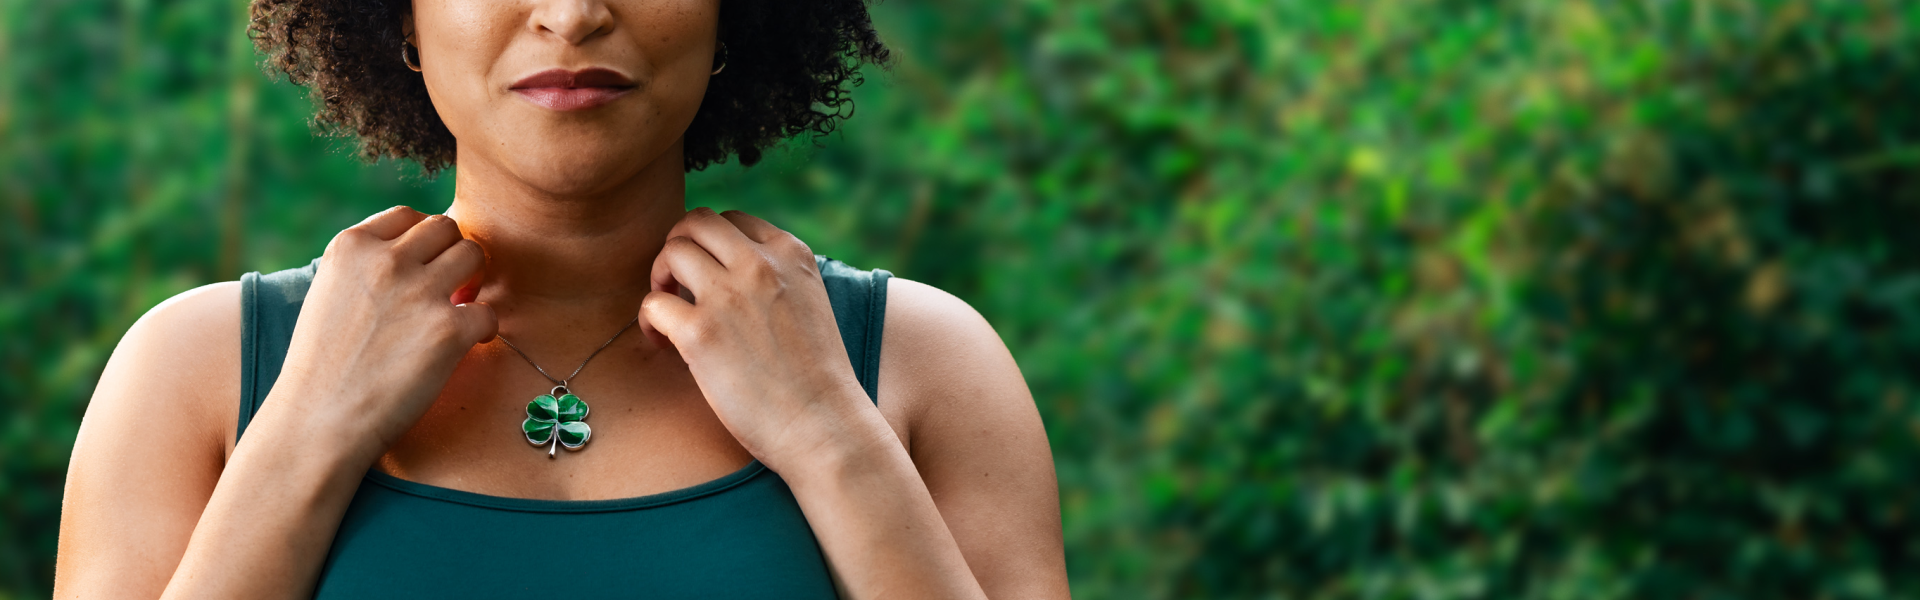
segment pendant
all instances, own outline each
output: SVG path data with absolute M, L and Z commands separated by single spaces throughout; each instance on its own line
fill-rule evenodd
M 526 406 L 527 417 L 522 426 L 526 440 L 534 446 L 549 445 L 549 459 L 554 458 L 556 450 L 561 446 L 570 451 L 577 451 L 587 444 L 591 436 L 591 429 L 584 421 L 588 415 L 588 405 L 565 386 L 561 385 L 553 388 L 551 392 L 537 397 Z

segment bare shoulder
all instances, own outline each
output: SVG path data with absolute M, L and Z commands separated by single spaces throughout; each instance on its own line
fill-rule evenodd
M 58 598 L 92 597 L 159 596 L 185 549 L 190 535 L 219 478 L 237 419 L 239 384 L 241 301 L 238 282 L 207 285 L 178 295 L 150 310 L 129 329 L 111 356 L 87 408 L 72 452 L 63 502 L 55 586 Z
M 880 387 L 881 406 L 902 412 L 909 448 L 926 428 L 958 419 L 978 422 L 1003 418 L 1039 419 L 1016 362 L 990 323 L 966 302 L 945 291 L 920 282 L 896 277 L 889 279 L 885 323 L 883 330 Z
M 221 446 L 231 445 L 231 435 L 237 419 L 241 350 L 241 283 L 234 281 L 205 285 L 174 296 L 151 309 L 131 326 L 114 351 L 89 404 L 81 435 L 87 434 L 87 422 L 132 413 L 162 413 L 192 417 L 196 423 L 186 429 L 208 436 L 226 436 Z
M 932 286 L 897 277 L 889 280 L 881 354 L 879 393 L 883 413 L 894 403 L 889 420 L 901 431 L 914 463 L 974 574 L 990 597 L 1065 598 L 1067 591 L 1057 484 L 1046 432 L 1032 396 L 1013 356 L 989 322 L 963 300 Z

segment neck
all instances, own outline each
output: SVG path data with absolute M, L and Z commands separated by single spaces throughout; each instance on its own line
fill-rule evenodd
M 447 214 L 457 221 L 465 236 L 481 244 L 488 258 L 478 299 L 491 305 L 499 316 L 503 336 L 553 327 L 601 336 L 636 316 L 640 302 L 650 290 L 649 277 L 652 263 L 663 246 L 666 234 L 685 212 L 685 180 L 678 144 L 628 179 L 587 192 L 562 194 L 536 189 L 503 168 L 480 160 L 462 163 L 456 171 L 456 194 Z

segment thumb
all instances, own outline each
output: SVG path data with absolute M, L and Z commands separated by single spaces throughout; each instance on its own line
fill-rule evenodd
M 497 334 L 498 327 L 497 318 L 491 306 L 483 302 L 469 302 L 453 306 L 455 321 L 464 339 L 470 340 L 475 344 L 487 342 Z
M 643 331 L 658 344 L 664 338 L 671 346 L 686 347 L 694 344 L 698 327 L 692 326 L 696 315 L 694 305 L 678 295 L 667 291 L 657 290 L 645 295 L 640 310 Z

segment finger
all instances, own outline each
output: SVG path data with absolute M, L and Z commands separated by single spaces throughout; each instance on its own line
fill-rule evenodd
M 477 293 L 477 284 L 486 263 L 485 251 L 478 243 L 468 239 L 458 239 L 426 265 L 428 276 L 437 289 L 450 289 L 458 291 L 466 291 L 471 287 Z M 472 295 L 462 298 L 453 298 L 455 304 L 463 303 L 472 300 Z
M 752 258 L 753 242 L 727 219 L 720 216 L 709 208 L 700 207 L 686 213 L 668 233 L 668 238 L 679 236 L 688 237 L 702 246 L 723 265 L 738 265 L 742 259 Z
M 394 244 L 394 249 L 403 259 L 415 264 L 425 264 L 433 260 L 463 238 L 456 222 L 448 216 L 435 214 L 425 217 L 399 237 Z
M 720 214 L 751 240 L 775 252 L 775 256 L 786 256 L 779 251 L 792 252 L 791 256 L 802 259 L 812 256 L 812 250 L 790 233 L 775 226 L 759 218 L 737 210 L 730 210 Z
M 708 251 L 705 247 L 686 237 L 674 237 L 669 239 L 652 265 L 651 280 L 653 290 L 677 293 L 680 286 L 686 286 L 696 294 L 700 294 L 714 281 L 724 275 L 725 269 Z
M 392 240 L 407 232 L 412 227 L 428 216 L 407 206 L 396 206 L 369 217 L 349 229 L 355 229 L 369 233 L 382 240 Z
M 692 325 L 695 321 L 696 309 L 693 304 L 674 294 L 663 291 L 652 291 L 644 298 L 640 310 L 640 321 L 643 332 L 659 346 L 692 346 L 697 336 Z
M 764 244 L 780 236 L 789 235 L 786 231 L 772 225 L 764 220 L 739 210 L 730 210 L 719 213 L 721 217 L 725 218 L 747 237 L 755 242 Z
M 471 277 L 452 293 L 449 298 L 451 304 L 456 305 L 476 301 L 479 289 L 484 282 L 484 268 L 474 273 Z
M 492 308 L 484 302 L 469 302 L 453 306 L 455 324 L 461 339 L 477 344 L 489 341 L 497 334 L 498 328 L 497 318 Z

